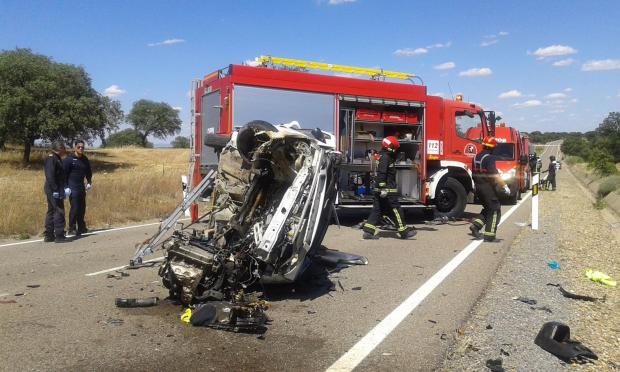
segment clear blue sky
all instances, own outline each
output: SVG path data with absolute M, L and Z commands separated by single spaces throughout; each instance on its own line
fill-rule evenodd
M 143 98 L 166 102 L 180 109 L 185 123 L 183 133 L 189 133 L 188 92 L 191 80 L 232 63 L 239 63 L 263 54 L 416 73 L 424 79 L 430 93 L 463 93 L 466 99 L 501 112 L 508 123 L 525 131 L 587 131 L 595 128 L 609 111 L 620 111 L 620 1 L 396 1 L 361 0 L 229 1 L 48 1 L 0 0 L 0 49 L 23 47 L 51 56 L 57 61 L 83 65 L 92 78 L 95 89 L 119 99 L 127 113 L 133 101 Z

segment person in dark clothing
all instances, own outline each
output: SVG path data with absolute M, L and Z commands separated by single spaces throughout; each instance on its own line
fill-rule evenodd
M 382 149 L 379 155 L 379 162 L 375 181 L 376 185 L 372 210 L 366 222 L 363 226 L 363 239 L 376 239 L 376 225 L 382 215 L 390 218 L 394 218 L 394 222 L 397 226 L 399 238 L 406 239 L 412 237 L 418 232 L 415 229 L 404 224 L 404 215 L 401 207 L 398 201 L 396 179 L 396 170 L 395 166 L 396 156 L 396 152 L 400 146 L 396 137 L 392 136 L 388 136 L 383 139 L 382 144 Z
M 555 191 L 556 189 L 556 176 L 557 164 L 555 156 L 551 155 L 550 158 L 549 166 L 547 172 L 548 172 L 547 181 L 547 190 L 550 190 Z
M 75 152 L 64 159 L 63 163 L 66 179 L 66 187 L 71 188 L 69 222 L 69 234 L 74 234 L 78 236 L 87 232 L 86 224 L 84 219 L 86 207 L 86 192 L 92 188 L 92 173 L 90 164 L 88 159 L 84 153 L 84 142 L 80 140 L 75 143 Z M 86 178 L 86 186 L 84 181 Z
M 61 158 L 66 154 L 66 149 L 63 143 L 55 141 L 52 145 L 52 150 L 48 155 L 44 163 L 45 180 L 44 191 L 46 195 L 47 203 L 47 211 L 45 221 L 44 241 L 61 243 L 66 241 L 64 228 L 65 226 L 64 199 L 66 195 L 65 184 L 65 176 Z
M 473 161 L 473 165 L 472 170 L 475 187 L 476 195 L 482 204 L 483 208 L 480 214 L 472 220 L 470 227 L 471 234 L 478 239 L 484 238 L 484 240 L 490 242 L 495 241 L 497 229 L 501 216 L 501 207 L 498 195 L 498 189 L 505 193 L 506 195 L 510 195 L 510 190 L 506 184 L 502 179 L 496 167 L 496 157 L 492 154 L 497 144 L 495 137 L 484 137 L 483 144 L 483 151 L 476 155 Z M 480 232 L 484 227 L 484 233 Z

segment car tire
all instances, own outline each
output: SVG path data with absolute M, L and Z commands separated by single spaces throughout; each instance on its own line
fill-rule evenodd
M 436 216 L 442 217 L 443 216 L 450 218 L 456 218 L 461 217 L 465 209 L 467 202 L 467 193 L 463 185 L 459 181 L 452 177 L 446 177 L 445 181 L 440 184 L 436 192 L 434 201 L 436 208 Z

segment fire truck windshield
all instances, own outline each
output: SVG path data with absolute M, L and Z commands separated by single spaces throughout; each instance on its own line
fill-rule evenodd
M 480 115 L 480 113 L 476 113 L 469 111 L 457 111 L 455 114 L 455 128 L 458 136 L 464 138 L 474 141 L 481 141 L 483 133 L 482 128 L 483 122 L 486 126 L 486 122 L 484 119 L 484 115 Z
M 497 160 L 515 160 L 514 149 L 515 151 L 515 145 L 512 143 L 498 143 L 495 150 L 494 149 L 493 154 L 496 156 Z
M 236 85 L 233 91 L 233 127 L 240 127 L 253 120 L 263 120 L 275 125 L 288 123 L 292 121 L 297 121 L 301 128 L 312 129 L 318 128 L 325 132 L 334 133 L 335 99 L 334 95 L 260 87 Z

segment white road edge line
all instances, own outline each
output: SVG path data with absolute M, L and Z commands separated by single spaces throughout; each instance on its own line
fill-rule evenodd
M 81 236 L 87 236 L 105 233 L 109 232 L 118 231 L 137 228 L 150 226 L 157 225 L 161 224 L 161 221 L 156 223 L 151 223 L 138 225 L 134 225 L 109 229 L 105 229 L 89 232 Z M 11 243 L 5 244 L 0 245 L 0 248 L 5 247 L 21 245 L 39 242 L 43 242 L 43 239 L 36 240 L 31 240 L 20 242 Z M 178 220 L 181 221 L 187 220 L 190 218 L 186 218 Z M 74 235 L 68 235 L 68 237 L 72 237 Z
M 327 372 L 346 371 L 351 371 L 359 365 L 391 332 L 442 282 L 473 252 L 482 244 L 483 240 L 476 240 L 469 244 L 459 253 L 415 291 L 370 331 L 326 370 Z M 516 206 L 511 207 L 501 220 L 499 225 L 506 221 L 511 214 L 517 209 L 532 195 L 529 191 Z
M 129 265 L 125 265 L 108 269 L 107 269 L 96 272 L 85 274 L 85 276 L 89 276 L 88 277 L 110 272 L 114 271 L 119 270 L 125 269 L 129 267 Z M 143 261 L 143 263 L 147 263 L 160 261 L 164 259 L 164 257 L 163 256 L 152 259 Z

